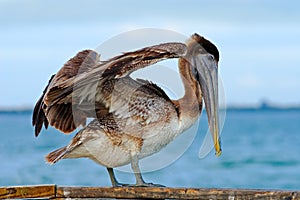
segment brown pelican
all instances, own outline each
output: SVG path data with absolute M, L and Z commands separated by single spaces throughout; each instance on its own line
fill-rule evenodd
M 216 155 L 221 155 L 218 121 L 218 70 L 219 52 L 214 44 L 195 33 L 186 43 L 166 43 L 144 48 L 133 52 L 128 52 L 104 62 L 99 62 L 99 55 L 90 49 L 80 52 L 63 66 L 57 74 L 53 75 L 34 109 L 33 118 L 33 126 L 35 126 L 35 135 L 38 136 L 43 125 L 47 128 L 48 124 L 65 133 L 69 133 L 81 125 L 85 126 L 75 135 L 69 144 L 48 154 L 45 159 L 52 164 L 62 159 L 86 157 L 107 168 L 113 186 L 121 185 L 115 178 L 113 168 L 124 165 L 130 164 L 136 178 L 136 186 L 151 186 L 143 180 L 139 166 L 139 160 L 159 151 L 185 130 L 197 121 L 202 109 L 202 100 L 205 102 L 210 130 L 213 137 Z M 134 71 L 153 64 L 162 60 L 172 58 L 179 58 L 179 70 L 185 90 L 184 96 L 177 100 L 171 100 L 162 89 L 153 83 L 146 80 L 132 79 L 129 75 Z M 89 117 L 96 118 L 85 127 L 86 120 Z

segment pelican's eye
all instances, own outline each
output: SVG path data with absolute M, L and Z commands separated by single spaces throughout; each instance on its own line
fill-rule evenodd
M 208 58 L 211 60 L 215 60 L 214 56 L 211 54 L 210 55 Z

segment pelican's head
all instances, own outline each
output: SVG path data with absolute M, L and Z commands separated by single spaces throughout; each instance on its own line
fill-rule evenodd
M 191 70 L 194 77 L 200 86 L 205 105 L 208 118 L 209 127 L 213 138 L 215 151 L 217 156 L 221 155 L 221 143 L 219 133 L 219 117 L 218 84 L 218 70 L 219 52 L 216 46 L 206 39 L 198 34 L 194 34 L 188 44 L 189 54 L 192 70 Z

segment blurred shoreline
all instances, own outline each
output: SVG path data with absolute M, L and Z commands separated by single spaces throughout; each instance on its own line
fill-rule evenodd
M 257 105 L 229 105 L 226 107 L 226 111 L 228 112 L 233 111 L 300 111 L 300 104 L 296 105 L 279 105 L 262 102 L 261 104 Z M 32 114 L 33 110 L 33 107 L 0 107 L 0 114 Z

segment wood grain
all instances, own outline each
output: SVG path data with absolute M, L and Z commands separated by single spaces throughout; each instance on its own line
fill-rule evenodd
M 4 187 L 0 187 L 0 199 L 23 199 L 28 198 L 26 199 L 37 198 L 52 198 L 56 196 L 56 186 L 54 185 L 39 185 L 37 186 L 14 186 Z
M 231 189 L 210 189 L 188 188 L 155 188 L 133 187 L 106 188 L 90 187 L 83 187 L 79 188 L 71 187 L 57 187 L 57 197 L 70 198 L 114 198 L 137 199 L 217 199 L 237 200 L 254 199 L 266 199 L 264 200 L 273 199 L 280 199 L 285 200 L 300 199 L 300 192 L 269 190 L 271 191 L 259 190 L 253 190 Z
M 300 191 L 272 190 L 237 189 L 226 189 L 204 188 L 179 188 L 157 187 L 65 187 L 53 185 L 38 185 L 36 186 L 18 186 L 0 187 L 0 199 L 31 199 L 35 198 L 52 199 L 70 199 L 74 198 L 78 199 L 93 198 L 102 199 L 100 198 L 108 199 L 112 198 L 113 199 L 199 199 L 224 200 L 222 199 L 231 200 L 254 200 L 258 199 L 269 200 L 300 200 Z

